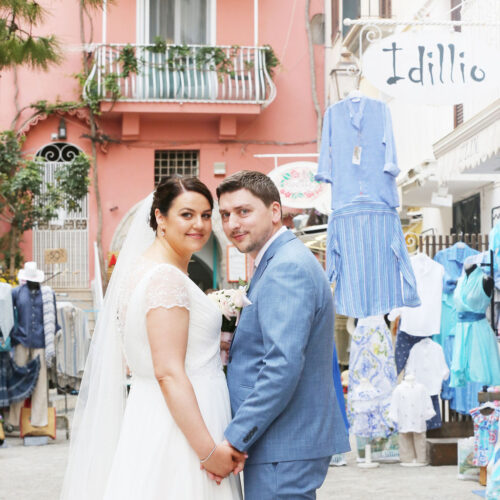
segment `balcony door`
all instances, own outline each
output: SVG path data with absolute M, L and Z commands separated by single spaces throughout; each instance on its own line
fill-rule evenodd
M 169 43 L 179 45 L 188 44 L 215 45 L 215 8 L 216 0 L 138 0 L 137 4 L 138 38 L 138 44 L 144 44 L 153 43 L 157 36 Z

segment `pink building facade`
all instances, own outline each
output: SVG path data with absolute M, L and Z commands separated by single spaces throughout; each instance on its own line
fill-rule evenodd
M 271 159 L 254 157 L 259 154 L 299 154 L 316 152 L 316 115 L 312 99 L 310 65 L 305 24 L 305 1 L 211 0 L 117 0 L 102 10 L 92 11 L 93 41 L 86 46 L 92 71 L 85 87 L 87 92 L 99 92 L 105 99 L 100 103 L 99 128 L 103 141 L 98 144 L 98 173 L 103 215 L 102 247 L 104 255 L 119 249 L 133 207 L 153 190 L 159 178 L 173 172 L 198 175 L 214 193 L 217 185 L 225 176 L 242 169 L 258 170 L 267 173 L 274 167 Z M 40 1 L 49 14 L 38 32 L 56 34 L 63 48 L 63 62 L 45 73 L 18 68 L 17 108 L 39 101 L 78 101 L 79 87 L 73 75 L 82 71 L 78 2 Z M 54 279 L 53 286 L 61 288 L 87 288 L 95 273 L 94 245 L 97 235 L 97 211 L 95 186 L 91 186 L 84 213 L 72 216 L 62 214 L 59 221 L 25 234 L 22 251 L 26 260 L 34 259 L 49 273 L 58 271 L 43 262 L 46 248 L 67 248 L 69 271 Z M 87 112 L 83 110 L 30 119 L 33 110 L 24 110 L 15 124 L 25 135 L 24 151 L 29 155 L 43 152 L 48 168 L 79 150 L 91 155 Z M 199 257 L 199 285 L 206 287 L 224 283 L 226 244 L 220 230 Z M 130 44 L 140 67 L 138 73 L 118 78 L 119 96 L 114 102 L 105 88 L 106 75 L 120 73 L 118 59 L 124 44 Z M 13 72 L 3 72 L 0 80 L 1 128 L 9 129 L 16 114 L 16 89 Z M 233 62 L 233 73 L 221 75 L 194 61 L 207 45 L 220 47 Z M 167 55 L 148 49 L 156 35 L 172 44 L 190 44 L 191 50 L 177 69 L 168 67 Z M 318 98 L 324 111 L 324 47 L 320 44 L 314 46 Z M 265 45 L 271 46 L 280 63 L 271 77 L 265 63 Z M 310 17 L 323 12 L 324 2 L 312 0 Z M 62 123 L 66 130 L 65 138 L 58 131 Z M 86 39 L 90 37 L 88 21 Z

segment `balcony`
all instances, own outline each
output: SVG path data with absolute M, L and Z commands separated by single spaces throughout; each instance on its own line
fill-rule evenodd
M 98 45 L 94 52 L 94 64 L 84 87 L 84 98 L 117 103 L 126 102 L 233 104 L 258 105 L 264 107 L 270 104 L 276 96 L 276 88 L 268 71 L 273 71 L 268 59 L 273 50 L 268 47 L 209 46 L 189 45 L 168 45 L 159 43 L 152 45 L 129 45 L 120 44 Z

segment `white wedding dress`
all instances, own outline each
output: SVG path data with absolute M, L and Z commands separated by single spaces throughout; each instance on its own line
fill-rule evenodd
M 172 417 L 155 376 L 146 328 L 146 315 L 149 310 L 159 307 L 182 307 L 190 310 L 189 331 L 185 365 L 187 374 L 193 386 L 201 413 L 211 435 L 217 443 L 224 439 L 223 433 L 231 417 L 228 389 L 220 360 L 219 348 L 220 344 L 221 314 L 216 305 L 179 269 L 169 264 L 162 264 L 140 257 L 133 268 L 134 272 L 121 292 L 118 320 L 127 363 L 132 373 L 132 381 L 117 447 L 106 486 L 104 500 L 237 500 L 242 498 L 239 478 L 232 474 L 219 485 L 209 479 L 206 472 L 200 469 L 199 459 Z M 168 336 L 168 324 L 164 333 Z

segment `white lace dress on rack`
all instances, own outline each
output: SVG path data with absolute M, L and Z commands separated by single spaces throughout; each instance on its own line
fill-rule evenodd
M 118 318 L 127 363 L 132 372 L 132 383 L 126 406 L 123 424 L 104 498 L 108 500 L 162 500 L 166 499 L 201 500 L 237 500 L 242 498 L 239 479 L 232 474 L 218 486 L 200 468 L 199 459 L 172 417 L 155 376 L 146 328 L 146 315 L 149 310 L 160 307 L 168 308 L 181 307 L 189 310 L 189 331 L 185 365 L 187 374 L 193 386 L 201 413 L 214 441 L 219 442 L 224 439 L 223 433 L 231 417 L 228 391 L 219 353 L 221 322 L 221 313 L 211 300 L 181 271 L 172 265 L 157 263 L 141 257 L 121 296 Z M 168 324 L 164 333 L 168 336 Z

